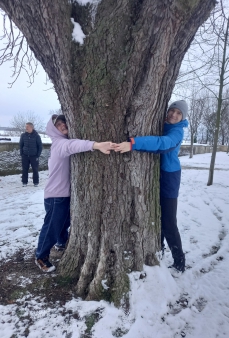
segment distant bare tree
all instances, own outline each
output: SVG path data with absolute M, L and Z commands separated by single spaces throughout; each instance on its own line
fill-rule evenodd
M 221 113 L 220 130 L 219 129 L 220 135 L 220 140 L 222 145 L 229 145 L 229 90 L 227 90 L 226 95 L 227 99 L 224 101 L 223 101 Z
M 44 132 L 44 125 L 43 121 L 40 116 L 37 115 L 33 112 L 31 111 L 27 111 L 29 112 L 23 113 L 20 112 L 16 114 L 10 122 L 10 125 L 18 130 L 19 131 L 13 131 L 14 135 L 20 136 L 22 132 L 26 131 L 25 130 L 25 125 L 28 121 L 29 122 L 33 123 L 34 127 L 37 131 L 41 133 Z
M 226 16 L 222 7 L 221 19 L 221 23 L 219 26 L 215 25 L 213 32 L 217 38 L 217 45 L 216 43 L 217 50 L 216 54 L 218 55 L 217 59 L 219 76 L 219 80 L 218 93 L 216 97 L 217 99 L 217 105 L 216 126 L 214 136 L 213 150 L 211 160 L 209 172 L 209 176 L 207 184 L 208 186 L 213 184 L 213 180 L 215 161 L 219 133 L 221 112 L 223 100 L 223 91 L 228 83 L 229 73 L 228 63 L 229 61 L 229 14 Z
M 189 127 L 191 139 L 190 158 L 194 157 L 193 156 L 193 150 L 194 138 L 197 138 L 198 129 L 202 121 L 202 118 L 203 114 L 207 112 L 207 106 L 208 102 L 206 96 L 201 97 L 195 90 L 193 90 L 192 95 L 192 97 L 190 103 L 190 108 L 188 113 Z
M 209 112 L 208 113 L 203 115 L 203 124 L 205 127 L 205 143 L 207 143 L 211 145 L 211 146 L 213 145 L 214 137 L 214 132 L 216 123 L 216 114 L 215 110 L 209 110 Z
M 211 121 L 211 123 L 215 125 L 214 132 L 213 148 L 207 185 L 212 185 L 214 172 L 215 160 L 219 136 L 221 112 L 223 101 L 226 99 L 225 94 L 227 86 L 229 83 L 229 10 L 227 0 L 220 0 L 218 4 L 207 22 L 201 26 L 194 40 L 183 64 L 176 84 L 178 91 L 182 91 L 184 84 L 188 80 L 194 79 L 195 85 L 207 90 L 210 96 L 215 99 L 216 104 L 215 113 L 215 122 Z M 209 116 L 212 119 L 213 115 Z

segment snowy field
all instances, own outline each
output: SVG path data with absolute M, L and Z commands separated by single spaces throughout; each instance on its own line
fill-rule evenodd
M 143 267 L 148 277 L 139 280 L 139 272 L 131 273 L 130 311 L 127 313 L 104 301 L 98 302 L 86 302 L 79 299 L 73 299 L 62 305 L 58 304 L 54 307 L 44 310 L 44 299 L 40 298 L 28 299 L 25 295 L 21 300 L 21 309 L 18 304 L 0 305 L 0 325 L 2 338 L 18 337 L 25 337 L 24 328 L 27 320 L 18 315 L 24 310 L 25 318 L 27 314 L 36 319 L 30 325 L 26 335 L 30 338 L 54 337 L 75 338 L 87 337 L 102 338 L 122 337 L 127 338 L 175 338 L 179 337 L 198 338 L 218 338 L 229 337 L 229 219 L 229 156 L 225 153 L 217 153 L 214 180 L 214 184 L 207 188 L 208 170 L 211 154 L 197 155 L 191 160 L 186 156 L 180 158 L 183 167 L 178 209 L 178 222 L 186 258 L 187 269 L 183 274 L 173 277 L 167 267 L 172 261 L 170 251 L 166 250 L 165 257 L 160 262 L 160 267 Z M 47 172 L 41 172 L 40 177 L 41 183 L 39 188 L 34 188 L 31 179 L 27 188 L 21 188 L 20 175 L 1 177 L 0 184 L 0 258 L 6 260 L 18 250 L 22 248 L 30 250 L 36 246 L 38 233 L 44 219 L 43 198 L 43 190 L 47 176 Z M 93 327 L 90 335 L 85 335 L 87 316 L 99 310 L 99 319 Z M 70 316 L 68 310 L 73 314 L 77 312 L 79 316 Z M 26 286 L 29 281 L 19 281 Z
M 3 135 L 0 137 L 10 139 L 10 141 L 2 140 L 0 140 L 0 143 L 11 142 L 15 143 L 19 143 L 20 139 L 20 137 L 16 136 L 5 136 Z M 41 135 L 41 140 L 43 144 L 50 144 L 52 143 L 50 138 L 46 136 L 47 137 L 45 137 Z
M 9 135 L 9 131 L 3 130 L 2 131 L 0 126 L 0 143 L 10 142 L 19 143 L 20 139 L 20 136 L 11 136 Z M 43 144 L 51 144 L 51 139 L 45 134 L 38 133 L 40 134 L 41 140 Z M 9 141 L 3 140 L 1 140 L 1 138 L 5 138 L 10 139 Z M 13 131 L 10 131 L 10 133 L 13 133 Z

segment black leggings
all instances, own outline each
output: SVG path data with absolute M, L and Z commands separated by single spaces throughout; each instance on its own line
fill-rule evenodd
M 165 238 L 171 251 L 172 255 L 174 259 L 179 259 L 184 257 L 184 252 L 183 254 L 181 239 L 177 225 L 177 220 L 176 216 L 177 212 L 177 198 L 166 198 L 162 197 L 160 198 L 161 210 L 161 242 L 162 248 L 164 245 L 164 238 Z

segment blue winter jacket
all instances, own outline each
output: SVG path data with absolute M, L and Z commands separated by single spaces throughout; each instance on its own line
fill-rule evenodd
M 183 138 L 184 133 L 183 128 L 188 126 L 188 120 L 182 120 L 181 122 L 174 124 L 170 124 L 164 123 L 164 129 L 163 136 L 154 136 L 136 137 L 131 139 L 132 143 L 132 150 L 144 151 L 161 154 L 161 162 L 160 193 L 161 197 L 170 198 L 177 198 L 179 191 L 181 175 L 181 169 L 180 162 L 178 158 L 178 155 Z

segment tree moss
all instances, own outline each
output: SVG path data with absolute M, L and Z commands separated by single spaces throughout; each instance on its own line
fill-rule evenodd
M 120 307 L 120 306 L 124 306 L 125 308 L 125 304 L 128 300 L 128 293 L 130 289 L 130 284 L 128 275 L 125 273 L 121 273 L 117 278 L 113 285 L 108 285 L 108 288 L 106 289 L 105 290 L 101 283 L 98 288 L 98 286 L 97 285 L 96 294 L 90 294 L 90 296 L 86 299 L 90 300 L 92 299 L 95 300 L 100 300 L 102 299 L 108 302 L 113 302 L 115 306 Z
M 186 13 L 188 13 L 194 9 L 199 3 L 201 1 L 197 0 L 177 0 L 176 3 L 176 7 Z
M 119 307 L 122 303 L 123 302 L 125 302 L 125 299 L 128 298 L 128 293 L 130 289 L 130 283 L 128 275 L 125 273 L 123 273 L 120 277 L 120 278 L 116 280 L 116 282 L 112 288 L 111 291 L 111 302 L 113 302 L 115 306 Z

